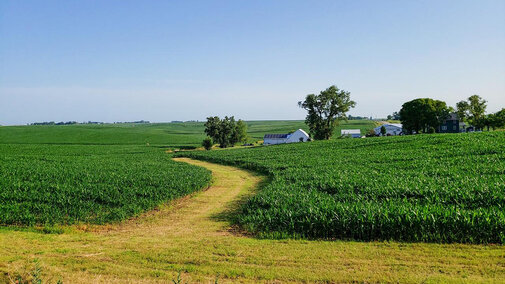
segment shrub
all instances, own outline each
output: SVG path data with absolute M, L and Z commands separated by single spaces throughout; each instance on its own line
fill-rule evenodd
M 208 137 L 203 140 L 202 145 L 206 150 L 211 150 L 211 149 L 213 145 L 213 140 L 209 137 Z

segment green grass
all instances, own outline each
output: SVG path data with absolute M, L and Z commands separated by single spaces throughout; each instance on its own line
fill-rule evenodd
M 486 133 L 429 135 L 359 139 L 345 139 L 224 151 L 188 152 L 179 155 L 242 167 L 269 174 L 273 181 L 244 205 L 239 217 L 239 223 L 246 229 L 269 238 L 297 237 L 330 239 L 379 240 L 478 243 L 505 243 L 505 133 L 501 132 Z

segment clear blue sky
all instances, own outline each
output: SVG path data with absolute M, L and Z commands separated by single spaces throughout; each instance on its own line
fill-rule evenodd
M 0 1 L 0 124 L 20 124 L 37 121 L 120 121 L 143 120 L 160 121 L 203 119 L 210 115 L 232 115 L 245 119 L 304 119 L 305 113 L 296 105 L 306 94 L 316 93 L 332 84 L 349 91 L 358 105 L 349 114 L 383 117 L 399 109 L 404 101 L 419 97 L 430 97 L 443 100 L 451 105 L 475 93 L 489 100 L 488 111 L 496 111 L 505 106 L 505 1 L 270 1 L 4 1 Z

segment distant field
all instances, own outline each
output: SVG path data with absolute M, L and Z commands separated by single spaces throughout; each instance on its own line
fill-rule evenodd
M 430 242 L 495 243 L 505 243 L 505 136 L 503 132 L 486 133 L 422 135 L 398 137 L 382 137 L 362 139 L 344 139 L 221 151 L 199 151 L 182 153 L 178 155 L 247 168 L 269 174 L 273 181 L 244 205 L 238 218 L 241 225 L 248 230 L 267 237 L 299 237 L 333 239 L 417 241 Z
M 202 168 L 173 162 L 170 157 L 157 148 L 142 146 L 72 145 L 46 145 L 0 144 L 0 225 L 35 225 L 85 223 L 103 223 L 117 221 L 133 216 L 173 199 L 182 197 L 202 188 L 210 182 L 211 176 L 210 172 Z
M 144 145 L 148 143 L 151 145 L 177 147 L 199 146 L 205 137 L 203 122 L 188 122 L 184 123 L 126 124 L 82 125 L 52 126 L 12 126 L 0 127 L 0 144 L 74 144 L 97 145 Z M 247 121 L 251 142 L 261 140 L 265 133 L 283 133 L 301 128 L 308 130 L 303 121 Z M 336 132 L 339 136 L 341 128 L 361 128 L 363 133 L 367 130 L 374 127 L 374 121 L 349 121 L 341 123 Z

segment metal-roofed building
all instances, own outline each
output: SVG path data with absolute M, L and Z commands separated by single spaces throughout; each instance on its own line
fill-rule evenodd
M 288 134 L 266 134 L 265 133 L 263 141 L 264 140 L 263 144 L 266 145 L 271 145 L 289 143 L 301 142 L 305 142 L 309 140 L 310 138 L 308 134 L 303 130 L 302 129 L 298 129 L 298 130 L 292 133 Z
M 405 134 L 403 132 L 403 126 L 402 124 L 394 123 L 387 123 L 374 128 L 376 135 L 381 135 L 381 127 L 382 129 L 383 125 L 386 130 L 386 136 L 393 136 Z
M 341 131 L 341 135 L 344 136 L 351 136 L 353 138 L 360 138 L 361 136 L 361 130 L 359 129 L 342 129 Z

